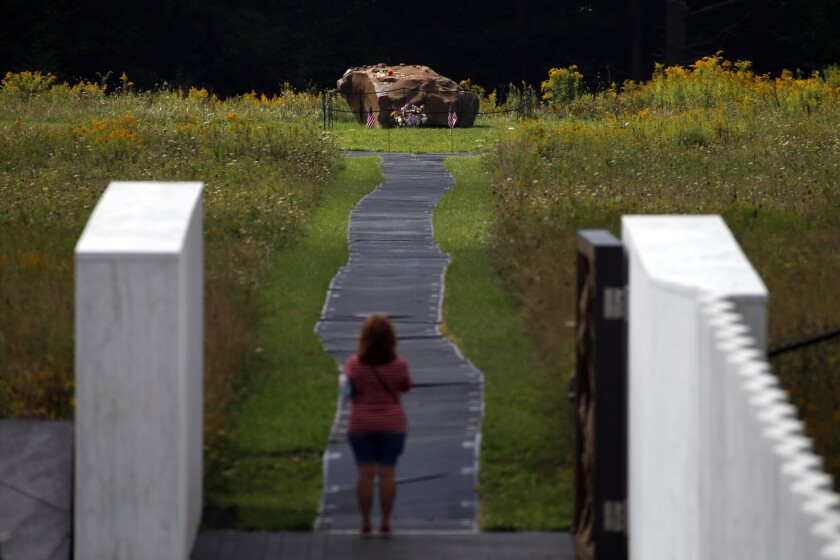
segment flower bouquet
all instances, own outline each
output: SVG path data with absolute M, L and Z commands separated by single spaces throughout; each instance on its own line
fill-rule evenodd
M 415 105 L 409 101 L 404 106 L 392 110 L 390 118 L 391 124 L 400 127 L 420 127 L 428 121 L 428 116 L 424 113 L 425 105 Z

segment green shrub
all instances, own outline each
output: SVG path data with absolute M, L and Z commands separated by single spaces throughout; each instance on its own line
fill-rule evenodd
M 8 72 L 0 83 L 3 93 L 16 95 L 25 100 L 30 98 L 38 94 L 48 91 L 56 80 L 55 76 L 49 73 L 43 74 L 37 71 L 35 72 L 25 71 L 17 73 Z
M 823 70 L 823 78 L 827 86 L 836 89 L 840 88 L 840 66 L 836 65 L 832 65 Z
M 551 109 L 557 109 L 562 106 L 571 102 L 579 97 L 582 91 L 583 85 L 583 76 L 578 70 L 577 65 L 573 65 L 566 68 L 552 68 L 549 72 L 549 78 L 541 84 L 541 90 L 543 95 L 543 99 L 547 101 Z

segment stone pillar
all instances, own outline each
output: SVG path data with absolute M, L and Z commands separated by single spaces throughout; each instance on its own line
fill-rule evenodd
M 76 247 L 76 369 L 75 535 L 75 559 L 95 560 L 188 559 L 200 520 L 202 499 L 203 325 L 203 183 L 112 182 L 96 207 Z

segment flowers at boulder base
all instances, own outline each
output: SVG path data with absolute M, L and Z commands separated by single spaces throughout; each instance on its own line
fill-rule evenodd
M 428 121 L 428 117 L 425 113 L 425 105 L 415 105 L 409 101 L 404 105 L 397 109 L 392 110 L 390 120 L 392 125 L 399 127 L 420 127 Z

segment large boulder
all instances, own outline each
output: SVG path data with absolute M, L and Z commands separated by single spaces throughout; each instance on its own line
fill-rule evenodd
M 457 127 L 472 127 L 479 107 L 479 100 L 476 93 L 463 87 L 454 81 L 438 74 L 426 66 L 400 65 L 395 66 L 379 65 L 351 68 L 338 80 L 337 89 L 347 103 L 359 123 L 366 123 L 371 108 L 374 113 L 379 127 L 386 128 L 390 126 L 391 111 L 402 106 L 408 101 L 415 105 L 424 105 L 428 120 L 425 126 L 448 127 L 448 114 L 451 106 L 457 111 Z

